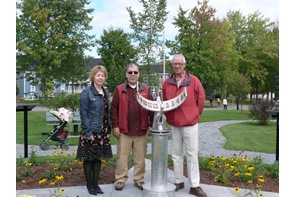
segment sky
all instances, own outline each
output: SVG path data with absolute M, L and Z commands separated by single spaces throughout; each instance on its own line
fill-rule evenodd
M 90 7 L 95 9 L 92 14 L 93 18 L 91 25 L 93 26 L 93 30 L 89 33 L 96 35 L 96 38 L 100 38 L 101 35 L 104 29 L 107 29 L 111 27 L 124 29 L 124 32 L 131 32 L 130 25 L 130 19 L 129 14 L 126 9 L 126 7 L 131 7 L 134 12 L 137 13 L 142 12 L 143 7 L 141 3 L 137 0 L 94 0 L 90 0 L 91 2 Z M 275 22 L 279 20 L 279 0 L 209 0 L 209 5 L 216 10 L 215 16 L 221 18 L 225 17 L 228 11 L 239 11 L 245 16 L 252 14 L 256 11 L 259 11 L 265 18 L 269 18 L 270 20 Z M 196 6 L 197 6 L 197 0 L 187 0 L 183 1 L 175 0 L 167 0 L 167 4 L 168 18 L 165 24 L 165 39 L 173 39 L 177 32 L 172 23 L 173 21 L 173 17 L 176 16 L 180 5 L 184 10 L 188 10 Z M 94 57 L 98 57 L 95 47 L 91 52 L 86 51 L 86 54 Z

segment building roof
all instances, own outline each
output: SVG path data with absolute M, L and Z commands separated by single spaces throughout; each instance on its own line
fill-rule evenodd
M 98 65 L 104 65 L 104 61 L 100 58 L 96 58 L 92 59 L 88 62 L 87 67 L 91 69 L 95 66 Z
M 151 66 L 151 70 L 154 72 L 159 73 L 163 73 L 163 65 L 161 64 L 162 65 L 158 64 L 154 64 Z M 165 73 L 170 73 L 171 71 L 171 69 L 166 66 L 165 67 Z

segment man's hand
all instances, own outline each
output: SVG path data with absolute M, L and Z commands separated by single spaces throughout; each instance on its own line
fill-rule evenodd
M 120 136 L 120 131 L 118 127 L 117 128 L 113 128 L 113 135 L 118 139 Z

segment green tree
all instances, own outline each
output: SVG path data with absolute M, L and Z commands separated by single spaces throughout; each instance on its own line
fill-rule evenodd
M 264 18 L 262 14 L 257 11 L 252 14 L 249 14 L 248 17 L 243 16 L 240 11 L 229 11 L 227 14 L 227 20 L 230 22 L 231 26 L 230 32 L 235 35 L 234 45 L 236 50 L 241 54 L 241 58 L 239 61 L 239 72 L 244 74 L 250 81 L 252 89 L 251 92 L 257 94 L 262 91 L 265 86 L 267 79 L 271 69 L 278 68 L 278 36 L 276 37 L 271 33 L 274 28 L 274 22 L 270 22 L 269 18 Z M 279 70 L 275 69 L 274 73 Z
M 262 89 L 262 92 L 271 93 L 276 93 L 278 97 L 279 89 L 279 31 L 278 24 L 273 24 L 273 27 L 267 31 L 266 45 L 268 45 L 268 51 L 262 52 L 260 58 L 263 58 L 265 61 L 263 63 L 267 70 L 268 74 L 265 80 L 268 83 L 265 83 Z M 270 93 L 271 97 L 267 99 L 273 100 L 274 99 Z M 267 98 L 269 95 L 270 94 L 267 94 Z
M 110 92 L 113 92 L 116 86 L 121 83 L 126 79 L 125 70 L 127 65 L 132 62 L 137 62 L 137 50 L 133 47 L 131 43 L 131 39 L 129 34 L 124 33 L 122 29 L 115 29 L 111 27 L 107 30 L 103 30 L 103 34 L 98 41 L 99 46 L 97 52 L 101 56 L 103 60 L 109 75 L 112 79 L 107 81 L 107 86 Z
M 235 99 L 239 99 L 239 102 L 241 105 L 246 101 L 247 97 L 247 96 L 251 90 L 251 85 L 249 79 L 248 79 L 240 73 L 236 73 L 235 78 L 235 80 L 231 82 L 228 86 L 229 91 L 237 98 Z M 241 108 L 242 111 L 242 107 Z
M 159 49 L 162 49 L 163 45 L 163 40 L 162 38 L 164 29 L 165 29 L 164 25 L 167 19 L 168 12 L 166 11 L 167 5 L 166 0 L 138 0 L 143 6 L 143 12 L 136 14 L 130 7 L 126 7 L 129 14 L 131 23 L 130 28 L 134 30 L 132 34 L 134 43 L 135 43 L 139 51 L 139 62 L 142 76 L 145 75 L 144 80 L 148 85 L 158 85 L 156 78 L 152 77 L 151 69 L 152 65 L 159 62 L 161 58 L 161 54 L 159 54 Z
M 16 4 L 17 9 L 16 24 L 16 45 L 17 71 L 22 72 L 26 72 L 26 76 L 31 82 L 36 84 L 41 83 L 42 97 L 47 99 L 46 91 L 47 81 L 57 81 L 73 83 L 81 78 L 81 73 L 85 73 L 85 58 L 84 51 L 90 48 L 94 43 L 94 36 L 89 35 L 85 32 L 92 29 L 90 23 L 92 19 L 89 15 L 93 12 L 93 9 L 87 9 L 84 7 L 90 3 L 86 0 L 71 0 L 73 1 L 59 0 L 44 1 L 38 0 L 24 0 Z
M 227 94 L 226 90 L 227 84 L 234 80 L 234 74 L 238 63 L 239 55 L 233 48 L 233 37 L 229 32 L 229 23 L 225 20 L 221 20 L 213 16 L 217 10 L 208 5 L 208 1 L 202 1 L 204 2 L 198 1 L 198 5 L 190 10 L 190 12 L 179 7 L 178 15 L 174 19 L 173 23 L 179 30 L 179 32 L 175 39 L 175 42 L 169 42 L 172 53 L 181 53 L 185 56 L 187 63 L 186 70 L 191 73 L 199 77 L 202 82 L 207 94 L 213 97 L 216 90 L 223 91 L 225 95 Z
M 87 66 L 88 62 L 90 61 L 91 57 L 84 56 L 84 52 L 81 52 L 80 55 L 77 54 L 76 56 L 69 55 L 68 58 L 67 58 L 62 61 L 62 65 L 63 65 L 59 70 L 58 74 L 61 76 L 57 79 L 59 79 L 59 83 L 60 82 L 70 85 L 71 89 L 71 93 L 74 93 L 74 90 L 75 86 L 81 86 L 86 85 L 90 82 L 87 80 L 89 76 L 89 69 Z M 64 67 L 65 64 L 65 69 Z

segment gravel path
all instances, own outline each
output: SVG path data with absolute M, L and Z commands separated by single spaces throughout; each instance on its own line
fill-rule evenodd
M 204 156 L 208 157 L 213 155 L 216 156 L 224 156 L 228 158 L 236 154 L 242 153 L 242 155 L 252 159 L 259 156 L 262 158 L 264 163 L 271 164 L 275 163 L 275 154 L 271 154 L 255 152 L 245 151 L 244 152 L 240 151 L 227 150 L 223 148 L 223 146 L 226 140 L 222 133 L 218 129 L 225 125 L 230 124 L 241 122 L 246 122 L 244 121 L 237 121 L 231 120 L 233 121 L 225 121 L 207 122 L 199 124 L 199 152 L 200 156 Z M 52 155 L 54 151 L 61 152 L 57 150 L 55 146 L 49 146 L 48 150 L 42 151 L 39 146 L 33 146 L 29 145 L 28 148 L 29 157 L 32 150 L 36 151 L 36 154 L 42 156 L 48 155 Z M 16 144 L 16 157 L 24 157 L 24 144 Z M 76 152 L 77 146 L 70 146 L 67 151 L 62 151 L 67 154 Z M 116 145 L 112 145 L 113 154 L 117 153 Z M 168 149 L 168 153 L 171 154 L 171 141 L 169 141 L 168 144 L 169 145 Z M 151 149 L 151 144 L 148 144 L 148 153 L 151 153 L 152 147 Z

